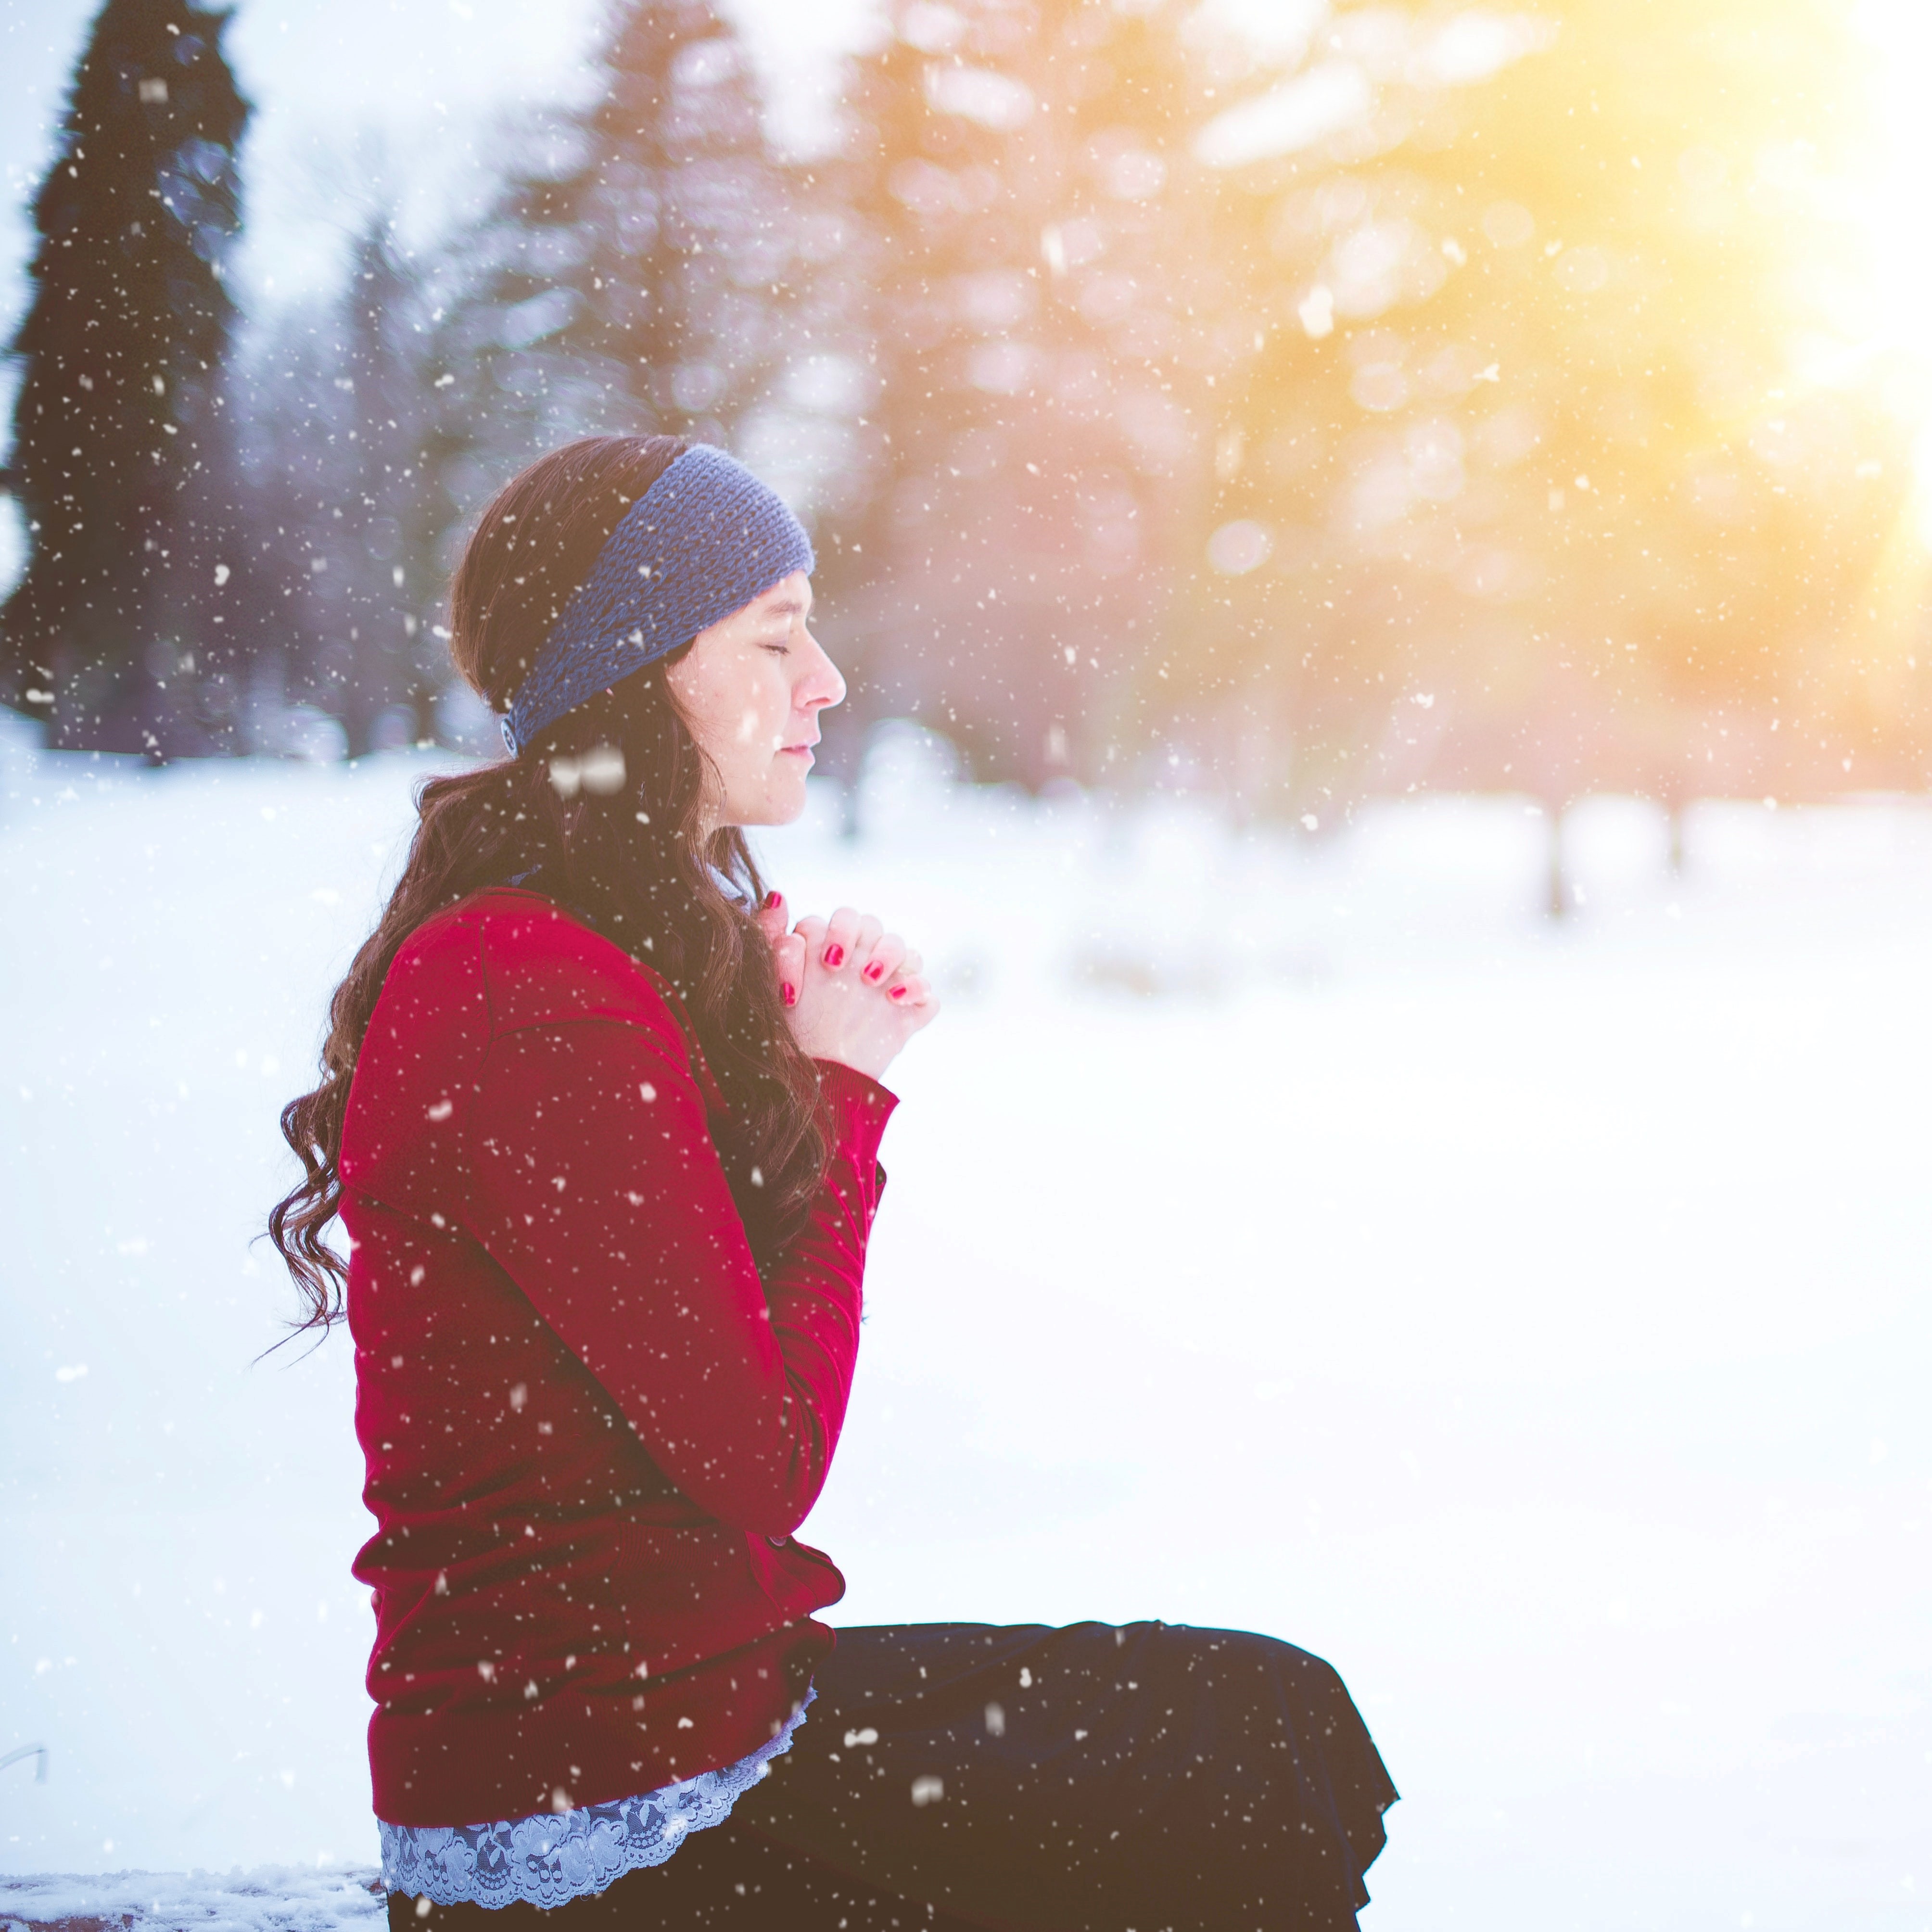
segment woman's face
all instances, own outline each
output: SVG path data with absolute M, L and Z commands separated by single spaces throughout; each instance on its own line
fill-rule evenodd
M 802 571 L 787 577 L 750 604 L 700 634 L 689 649 L 666 670 L 667 684 L 688 729 L 716 770 L 722 796 L 713 802 L 717 826 L 778 825 L 790 823 L 802 813 L 821 710 L 843 700 L 846 686 L 839 673 L 806 627 L 812 599 L 808 577 Z

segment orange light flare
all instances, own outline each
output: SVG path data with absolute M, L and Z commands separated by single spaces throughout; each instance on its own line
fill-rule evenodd
M 1898 424 L 1911 448 L 1911 478 L 1838 655 L 1842 688 L 1861 686 L 1869 702 L 1886 710 L 1915 662 L 1932 576 L 1932 0 L 1856 0 L 1850 22 L 1868 54 L 1857 121 L 1863 132 L 1838 178 L 1817 184 L 1846 241 L 1843 265 L 1848 271 L 1820 300 L 1827 332 L 1798 344 L 1796 371 L 1801 386 L 1868 388 Z
M 1858 231 L 1865 286 L 1847 292 L 1863 308 L 1863 329 L 1852 329 L 1868 356 L 1900 351 L 1932 378 L 1932 8 L 1922 0 L 1859 0 L 1852 15 L 1856 32 L 1872 55 L 1867 74 L 1868 131 L 1856 175 L 1843 184 L 1844 214 Z

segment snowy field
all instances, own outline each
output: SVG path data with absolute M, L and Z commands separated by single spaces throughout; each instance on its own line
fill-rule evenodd
M 837 1620 L 1165 1618 L 1267 1629 L 1328 1656 L 1350 1682 L 1401 1789 L 1369 1930 L 1916 1932 L 1932 1925 L 1932 809 L 1917 802 L 1694 810 L 1680 877 L 1648 807 L 1599 800 L 1572 815 L 1574 916 L 1540 916 L 1545 828 L 1520 800 L 1442 800 L 1374 808 L 1330 836 L 1232 833 L 1180 802 L 1124 809 L 947 787 L 902 750 L 868 778 L 855 841 L 837 836 L 833 799 L 764 848 L 796 907 L 871 904 L 926 945 L 950 1008 L 903 1062 L 853 1416 L 826 1496 L 807 1528 L 851 1580 Z M 258 1361 L 292 1300 L 256 1232 L 287 1174 L 274 1114 L 308 1076 L 325 994 L 369 924 L 427 754 L 334 767 L 226 763 L 166 770 L 32 754 L 0 740 L 0 1750 L 47 1748 L 0 1772 L 0 1873 L 91 1875 L 0 1886 L 0 1919 L 124 1910 L 152 1924 L 320 1928 L 371 1917 L 361 1672 L 370 1618 L 347 1565 L 364 1534 L 346 1339 Z

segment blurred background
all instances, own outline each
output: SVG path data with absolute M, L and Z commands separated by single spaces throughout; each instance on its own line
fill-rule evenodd
M 1294 818 L 1414 788 L 1514 790 L 1558 809 L 1588 790 L 1801 799 L 1920 784 L 1931 748 L 1922 423 L 1928 400 L 1923 77 L 1932 32 L 1907 1 L 1556 4 L 1536 11 L 1276 0 L 1076 0 L 720 12 L 708 4 L 244 5 L 231 16 L 160 0 L 104 8 L 10 0 L 8 280 L 14 426 L 1 697 L 66 748 L 343 756 L 411 742 L 483 743 L 488 726 L 452 685 L 438 632 L 448 571 L 479 501 L 536 452 L 587 430 L 652 429 L 728 442 L 784 488 L 815 531 L 827 628 L 852 680 L 826 770 L 846 777 L 880 719 L 909 717 L 947 737 L 975 779 L 1212 791 L 1238 814 Z
M 808 1527 L 851 1580 L 837 1619 L 1166 1618 L 1268 1629 L 1331 1658 L 1352 1684 L 1403 1792 L 1365 1925 L 1398 1928 L 1932 1928 L 1932 15 L 1906 0 L 1542 0 L 1523 8 L 1261 0 L 0 0 L 0 1874 L 59 1874 L 0 1906 L 262 1928 L 367 1918 L 366 1604 L 347 1567 L 364 1534 L 346 1339 L 258 1361 L 293 1305 L 254 1238 L 289 1175 L 274 1116 L 309 1077 L 324 1003 L 396 872 L 422 776 L 496 749 L 495 724 L 446 664 L 446 578 L 481 502 L 532 454 L 586 430 L 660 429 L 728 444 L 782 489 L 813 528 L 824 640 L 848 674 L 804 821 L 760 848 L 796 905 L 874 904 L 934 959 L 950 1011 L 904 1062 L 859 1388 L 835 1478 Z M 169 1884 L 142 1874 L 268 1867 L 263 1880 Z

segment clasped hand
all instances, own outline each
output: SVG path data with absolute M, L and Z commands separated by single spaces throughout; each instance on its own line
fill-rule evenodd
M 795 1041 L 808 1055 L 842 1064 L 878 1079 L 910 1037 L 937 1017 L 940 1000 L 922 974 L 921 956 L 874 918 L 842 907 L 828 920 L 812 914 L 792 925 L 783 896 L 774 893 L 756 916 L 776 957 L 781 994 Z

